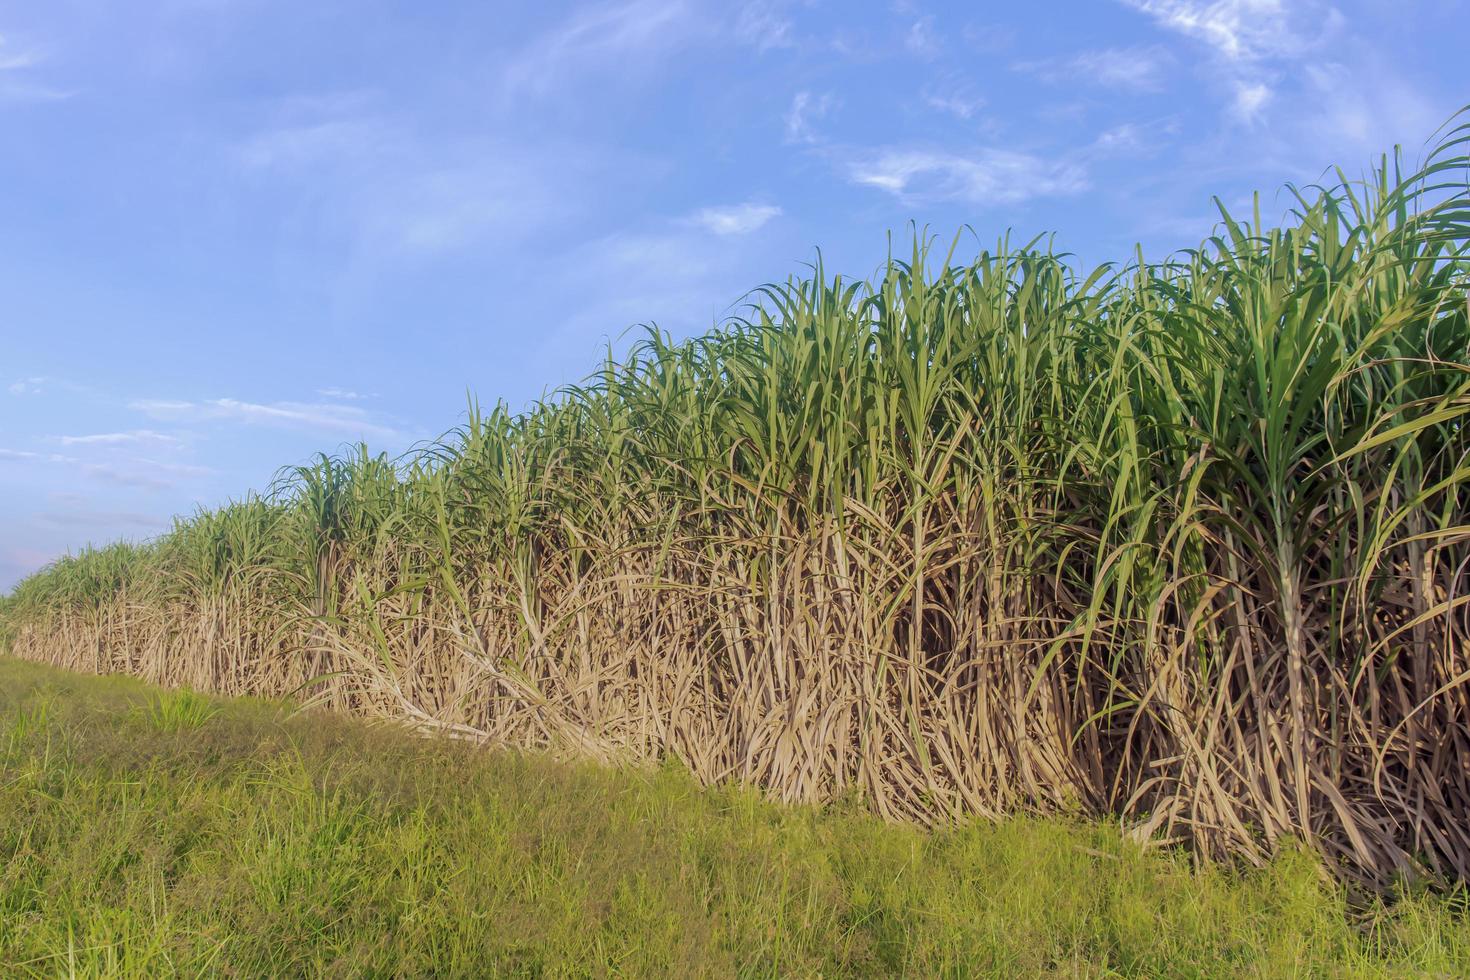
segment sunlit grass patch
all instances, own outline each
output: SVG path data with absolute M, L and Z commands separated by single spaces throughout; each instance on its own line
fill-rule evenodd
M 160 732 L 175 733 L 197 729 L 220 711 L 219 706 L 213 701 L 187 689 L 157 693 L 137 712 L 144 722 Z

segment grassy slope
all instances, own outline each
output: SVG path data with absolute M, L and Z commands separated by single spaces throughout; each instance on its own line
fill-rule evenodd
M 156 691 L 132 679 L 84 677 L 0 658 L 0 974 L 160 975 L 205 969 L 231 974 L 468 974 L 783 975 L 1020 973 L 1194 975 L 1470 972 L 1470 922 L 1444 898 L 1407 898 L 1359 932 L 1306 857 L 1288 856 L 1259 872 L 1191 871 L 1179 855 L 1141 852 L 1105 826 L 1023 819 L 929 833 L 840 809 L 778 808 L 742 790 L 701 790 L 677 770 L 617 770 L 411 738 L 384 726 L 321 715 L 291 717 L 279 706 L 248 700 L 218 702 Z

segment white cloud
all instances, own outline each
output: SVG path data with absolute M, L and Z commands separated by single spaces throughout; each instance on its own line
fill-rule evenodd
M 782 209 L 777 206 L 747 202 L 739 205 L 703 208 L 693 214 L 690 221 L 718 235 L 736 235 L 754 232 L 782 213 Z
M 37 462 L 70 468 L 91 479 L 128 488 L 156 491 L 174 487 L 180 479 L 193 479 L 213 475 L 215 471 L 206 467 L 134 457 L 98 462 L 90 461 L 59 453 L 40 454 L 35 452 L 0 449 L 0 462 Z
M 133 445 L 147 443 L 163 445 L 180 445 L 180 440 L 174 437 L 146 429 L 78 436 L 62 436 L 57 439 L 63 446 L 78 446 L 93 445 L 108 446 Z
M 251 422 L 292 425 L 327 431 L 333 431 L 356 435 L 373 435 L 388 437 L 397 435 L 393 429 L 368 421 L 360 410 L 348 406 L 286 402 L 267 404 L 250 403 L 227 398 L 215 400 L 209 404 L 225 416 Z
M 0 36 L 0 100 L 15 102 L 46 102 L 67 99 L 72 93 L 54 88 L 34 80 L 32 70 L 38 67 L 46 59 L 38 49 L 19 46 L 4 36 Z
M 986 54 L 996 54 L 1014 46 L 1017 34 L 1014 28 L 995 23 L 985 22 L 970 22 L 965 25 L 961 32 L 961 37 L 969 47 L 976 51 Z
M 1159 26 L 1199 42 L 1215 57 L 1210 76 L 1216 79 L 1226 100 L 1226 114 L 1234 122 L 1247 125 L 1256 122 L 1277 98 L 1277 88 L 1282 79 L 1295 77 L 1300 71 L 1286 69 L 1283 63 L 1299 61 L 1306 55 L 1322 47 L 1345 23 L 1340 11 L 1321 0 L 1119 0 L 1123 4 L 1153 19 Z
M 370 396 L 353 391 L 335 387 L 330 387 L 317 390 L 317 394 L 323 397 L 341 400 L 347 400 L 351 401 L 364 400 L 374 396 Z
M 1303 90 L 1294 102 L 1273 110 L 1273 117 L 1287 116 L 1289 129 L 1299 135 L 1302 145 L 1310 150 L 1318 168 L 1335 159 L 1340 162 L 1358 154 L 1377 154 L 1400 142 L 1413 152 L 1417 144 L 1440 126 L 1458 102 L 1436 104 L 1431 93 L 1399 76 L 1395 66 L 1372 55 L 1350 66 L 1325 60 L 1305 66 Z
M 161 420 L 233 421 L 248 424 L 262 424 L 315 431 L 340 433 L 356 437 L 396 438 L 400 435 L 396 430 L 373 419 L 360 407 L 335 403 L 307 403 L 287 401 L 256 403 L 229 398 L 222 398 L 198 402 L 144 399 L 131 402 L 129 407 L 150 417 Z
M 1148 155 L 1158 151 L 1167 140 L 1179 132 L 1179 123 L 1176 118 L 1168 117 L 1145 122 L 1127 122 L 1109 128 L 1101 132 L 1088 147 L 1087 154 L 1092 159 L 1112 157 Z
M 1103 131 L 1093 142 L 1093 149 L 1102 154 L 1109 154 L 1134 150 L 1138 148 L 1142 142 L 1141 138 L 1140 127 L 1130 122 Z
M 182 464 L 172 464 L 144 458 L 134 458 L 113 462 L 88 462 L 62 457 L 53 457 L 53 461 L 78 467 L 86 477 L 105 483 L 130 488 L 156 491 L 174 488 L 181 480 L 197 479 L 214 475 L 216 471 L 207 467 Z
M 1078 164 L 1064 161 L 1049 161 L 1030 154 L 987 148 L 971 155 L 915 149 L 888 148 L 848 165 L 848 176 L 854 183 L 874 187 L 906 199 L 933 201 L 954 200 L 977 205 L 1014 204 L 1034 198 L 1075 194 L 1088 186 L 1086 171 Z
M 183 418 L 193 413 L 197 406 L 192 402 L 171 400 L 142 399 L 129 402 L 129 408 L 162 420 Z
M 16 396 L 40 394 L 49 379 L 40 376 L 20 379 L 8 386 L 9 393 Z
M 809 91 L 799 91 L 795 95 L 784 119 L 785 123 L 786 141 L 793 143 L 813 143 L 818 141 L 818 137 L 813 127 L 813 122 L 818 121 L 838 106 L 836 98 L 830 94 L 815 95 Z
M 0 36 L 0 71 L 12 71 L 31 67 L 39 63 L 41 59 L 39 53 L 33 50 L 18 48 L 4 36 Z
M 1053 58 L 1016 63 L 1014 69 L 1035 75 L 1045 81 L 1055 83 L 1081 79 L 1101 86 L 1139 91 L 1152 91 L 1161 87 L 1165 69 L 1171 59 L 1166 51 L 1157 46 L 1112 48 L 1085 52 L 1066 58 Z
M 684 0 L 624 0 L 594 4 L 582 9 L 560 25 L 524 47 L 520 56 L 511 60 L 504 69 L 503 80 L 507 94 L 526 93 L 544 95 L 576 73 L 627 64 L 626 56 L 634 52 L 653 50 L 674 44 L 683 39 L 683 31 L 694 24 L 689 3 Z
M 501 96 L 509 102 L 524 97 L 543 97 L 568 87 L 570 83 L 596 72 L 606 77 L 628 78 L 657 64 L 665 56 L 700 44 L 726 48 L 730 39 L 760 51 L 797 47 L 793 24 L 784 12 L 791 0 L 746 0 L 740 3 L 713 4 L 705 0 L 604 0 L 582 6 L 557 26 L 519 47 L 519 53 L 507 61 L 501 75 Z
M 792 22 L 781 11 L 781 5 L 771 0 L 752 0 L 741 7 L 735 22 L 734 32 L 737 38 L 761 52 L 773 49 L 795 47 Z
M 1254 122 L 1274 95 L 1272 88 L 1263 82 L 1253 82 L 1241 80 L 1235 83 L 1234 94 L 1231 106 L 1231 113 L 1237 120 L 1247 123 Z
M 1320 4 L 1309 0 L 1220 0 L 1121 0 L 1124 4 L 1154 18 L 1161 26 L 1203 42 L 1223 57 L 1231 61 L 1248 60 L 1294 53 L 1302 49 L 1306 42 L 1296 29 L 1296 19 L 1316 19 L 1335 16 L 1335 10 L 1323 16 Z
M 905 47 L 911 54 L 927 60 L 937 57 L 942 51 L 942 44 L 935 30 L 935 18 L 929 15 L 916 20 L 910 27 L 905 36 Z
M 931 108 L 967 121 L 979 113 L 986 103 L 985 99 L 974 92 L 968 84 L 957 84 L 944 89 L 928 88 L 922 94 L 925 104 Z

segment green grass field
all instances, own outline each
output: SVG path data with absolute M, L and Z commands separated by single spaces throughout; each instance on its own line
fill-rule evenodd
M 677 769 L 614 768 L 409 736 L 390 727 L 252 700 L 220 700 L 161 690 L 124 677 L 95 678 L 0 658 L 0 976 L 385 975 L 1086 975 L 1273 976 L 1470 974 L 1470 927 L 1464 895 L 1417 895 L 1355 909 L 1304 854 L 1287 853 L 1263 870 L 1192 869 L 1182 853 L 1140 850 L 1110 826 L 1055 818 L 981 822 L 936 832 L 882 823 L 856 806 L 782 807 L 742 789 L 702 789 Z

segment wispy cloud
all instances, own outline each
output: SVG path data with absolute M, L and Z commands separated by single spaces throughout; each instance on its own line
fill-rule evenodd
M 150 491 L 161 491 L 175 487 L 175 481 L 153 471 L 102 463 L 87 463 L 81 465 L 82 472 L 89 478 L 115 486 Z
M 1085 169 L 1078 163 L 1045 159 L 1030 154 L 987 148 L 968 155 L 919 149 L 889 148 L 872 153 L 847 165 L 848 178 L 854 183 L 874 187 L 904 199 L 918 201 L 961 201 L 975 205 L 1017 204 L 1033 198 L 1071 195 L 1089 186 Z
M 376 397 L 336 387 L 327 387 L 329 388 L 318 389 L 316 393 L 323 397 L 332 399 L 353 401 L 366 400 L 372 397 Z
M 604 0 L 578 6 L 571 15 L 523 46 L 503 65 L 500 96 L 509 105 L 531 98 L 544 98 L 567 90 L 586 77 L 631 79 L 661 64 L 668 56 L 701 45 L 727 48 L 730 40 L 760 52 L 798 47 L 794 24 L 786 11 L 793 0 L 747 0 L 715 4 L 704 0 Z
M 1136 124 L 1126 123 L 1105 130 L 1093 141 L 1092 148 L 1101 155 L 1111 155 L 1128 152 L 1137 149 L 1141 143 L 1140 129 Z
M 828 93 L 816 94 L 804 90 L 796 93 L 784 118 L 786 139 L 790 143 L 816 143 L 819 139 L 813 124 L 821 119 L 839 106 L 836 97 Z
M 735 37 L 760 52 L 774 49 L 795 47 L 795 41 L 792 22 L 784 13 L 784 5 L 773 0 L 751 0 L 742 5 L 737 13 L 734 28 Z
M 40 394 L 48 382 L 48 378 L 40 376 L 18 379 L 8 386 L 7 390 L 11 395 L 20 396 Z
M 921 96 L 928 107 L 968 122 L 984 108 L 986 100 L 976 92 L 969 83 L 959 82 L 945 86 L 931 86 L 924 89 Z
M 1298 20 L 1339 16 L 1333 11 L 1322 12 L 1322 5 L 1310 0 L 1131 0 L 1121 0 L 1124 4 L 1152 17 L 1162 26 L 1205 43 L 1224 58 L 1234 61 L 1250 60 L 1299 52 L 1305 44 L 1297 29 Z
M 754 232 L 783 213 L 779 206 L 749 202 L 738 205 L 702 208 L 689 218 L 695 224 L 719 235 L 736 235 Z
M 1273 98 L 1274 93 L 1272 88 L 1263 81 L 1238 80 L 1234 85 L 1234 95 L 1231 104 L 1231 115 L 1239 121 L 1249 123 L 1254 121 Z
M 373 108 L 369 98 L 283 102 L 275 120 L 228 150 L 244 179 L 269 183 L 273 201 L 297 195 L 306 227 L 326 236 L 348 238 L 356 261 L 380 259 L 399 266 L 404 256 L 432 255 L 474 247 L 492 239 L 501 243 L 531 235 L 578 211 L 582 189 L 605 184 L 626 172 L 650 170 L 645 161 L 633 161 L 627 150 L 552 142 L 533 145 L 496 142 L 482 135 L 427 139 L 409 119 Z
M 1350 65 L 1319 58 L 1303 67 L 1301 90 L 1270 108 L 1274 124 L 1284 122 L 1282 129 L 1294 137 L 1295 155 L 1309 166 L 1321 167 L 1330 159 L 1340 160 L 1350 155 L 1376 153 L 1397 142 L 1410 146 L 1443 123 L 1447 110 L 1443 102 L 1436 104 L 1432 93 L 1401 75 L 1398 66 L 1372 55 Z
M 618 345 L 630 325 L 651 323 L 683 333 L 703 331 L 736 312 L 751 282 L 769 281 L 773 273 L 770 246 L 763 235 L 712 234 L 688 219 L 625 229 L 583 242 L 562 255 L 549 267 L 573 271 L 556 275 L 556 286 L 564 295 L 569 316 L 543 337 L 536 358 L 544 358 L 550 369 L 564 370 L 565 350 L 573 346 L 595 356 L 588 339 L 602 335 Z
M 394 429 L 369 421 L 361 410 L 348 406 L 329 404 L 311 404 L 288 402 L 259 404 L 225 398 L 215 400 L 209 405 L 225 416 L 245 421 L 293 426 L 358 435 L 372 435 L 382 437 L 393 437 L 397 435 Z
M 913 22 L 905 35 L 904 46 L 911 54 L 926 60 L 931 60 L 942 54 L 943 46 L 935 27 L 935 18 L 931 15 L 926 15 Z
M 0 36 L 0 71 L 12 71 L 31 67 L 39 63 L 40 59 L 39 53 L 33 50 L 19 48 L 3 36 Z
M 65 512 L 48 512 L 35 515 L 38 521 L 58 527 L 94 529 L 123 529 L 127 528 L 164 529 L 171 526 L 169 521 L 155 515 L 125 511 L 97 511 L 69 510 Z
M 571 76 L 615 66 L 626 66 L 630 54 L 674 45 L 682 39 L 684 30 L 698 24 L 688 0 L 626 0 L 594 4 L 579 10 L 568 19 L 524 47 L 519 55 L 507 63 L 502 78 L 507 95 L 544 95 L 565 82 Z
M 1173 136 L 1179 132 L 1179 122 L 1174 116 L 1149 121 L 1120 123 L 1102 131 L 1087 148 L 1086 155 L 1093 160 L 1112 157 L 1149 155 L 1156 152 Z
M 255 133 L 237 147 L 238 160 L 248 169 L 292 171 L 325 163 L 352 161 L 363 164 L 383 155 L 402 151 L 398 135 L 381 120 L 368 116 L 351 116 L 282 125 Z
M 77 473 L 86 478 L 116 486 L 153 491 L 172 488 L 182 480 L 197 479 L 213 475 L 215 471 L 209 467 L 137 457 L 116 458 L 100 461 L 86 459 L 64 454 L 0 449 L 0 462 L 27 463 L 61 467 Z
M 33 70 L 44 62 L 44 54 L 39 48 L 22 45 L 10 38 L 0 35 L 0 101 L 19 102 L 48 102 L 62 100 L 70 97 L 70 92 L 55 88 L 35 79 Z
M 523 162 L 506 159 L 504 166 L 474 162 L 439 168 L 416 176 L 403 187 L 404 195 L 397 205 L 370 212 L 370 228 L 401 243 L 406 249 L 436 252 L 468 246 L 497 233 L 516 234 L 516 226 L 531 212 L 546 217 L 560 215 L 565 208 L 550 187 Z
M 65 446 L 116 446 L 145 444 L 153 444 L 169 446 L 176 446 L 182 443 L 178 438 L 147 429 L 140 429 L 127 431 L 76 436 L 59 436 L 56 441 Z
M 1156 46 L 1112 48 L 1083 52 L 1073 56 L 1018 62 L 1012 68 L 1035 76 L 1047 82 L 1057 83 L 1081 80 L 1102 86 L 1139 91 L 1152 91 L 1161 87 L 1166 69 L 1171 60 L 1168 52 Z
M 152 399 L 141 399 L 130 402 L 128 407 L 134 410 L 142 412 L 154 418 L 163 419 L 175 419 L 185 417 L 195 409 L 195 403 L 187 401 Z
M 180 481 L 201 479 L 215 474 L 212 468 L 183 464 L 167 463 L 150 459 L 133 458 L 122 461 L 92 462 L 68 460 L 72 465 L 76 465 L 84 475 L 97 481 L 127 488 L 155 491 L 170 489 L 178 485 Z
M 1226 114 L 1237 123 L 1253 124 L 1275 99 L 1283 62 L 1297 60 L 1319 46 L 1344 23 L 1341 13 L 1321 0 L 1119 0 L 1122 4 L 1152 18 L 1160 27 L 1202 43 L 1215 59 L 1215 68 L 1227 94 Z
M 337 403 L 308 403 L 285 401 L 257 403 L 228 398 L 221 398 L 198 402 L 146 399 L 131 401 L 129 407 L 157 420 L 168 421 L 228 421 L 343 434 L 359 437 L 397 438 L 400 434 L 395 428 L 375 420 L 359 407 Z
M 1015 28 L 996 23 L 970 22 L 962 28 L 961 37 L 968 47 L 984 54 L 997 54 L 1014 46 L 1017 36 Z

